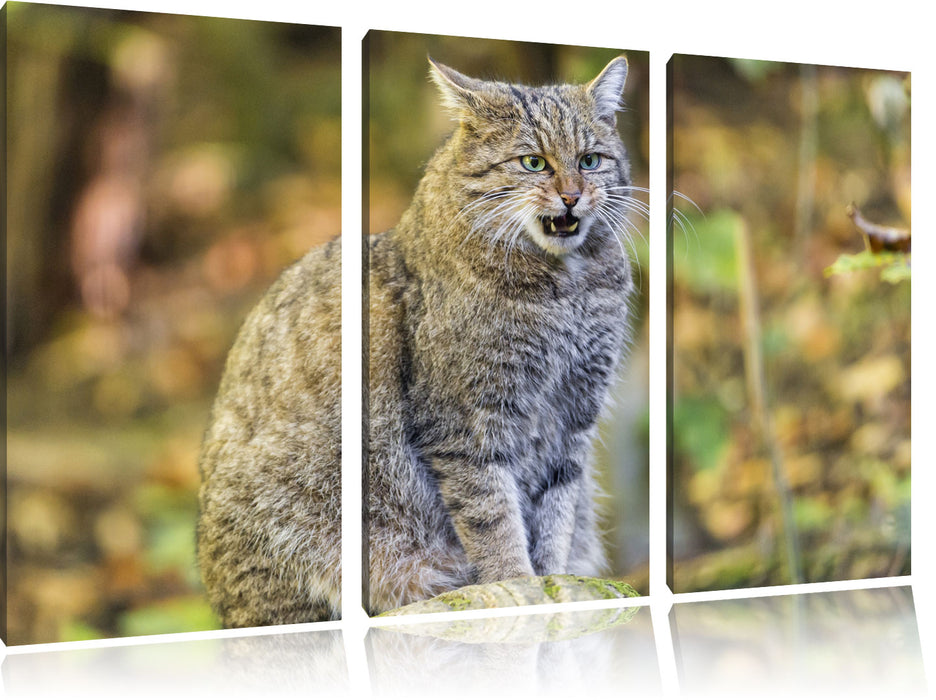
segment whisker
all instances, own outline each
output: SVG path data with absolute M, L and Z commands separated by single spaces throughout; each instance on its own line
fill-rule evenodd
M 705 217 L 705 213 L 701 208 L 696 202 L 686 195 L 676 190 L 672 190 L 669 200 L 671 200 L 675 197 L 679 198 L 687 202 L 693 206 L 697 210 L 701 216 Z
M 626 239 L 627 243 L 630 247 L 634 254 L 634 259 L 639 263 L 639 259 L 633 234 L 640 238 L 644 245 L 648 245 L 647 241 L 640 227 L 630 220 L 627 215 L 616 208 L 612 208 L 607 202 L 598 208 L 606 215 L 605 219 L 614 231 Z
M 636 263 L 638 274 L 638 288 L 642 288 L 642 270 L 636 248 L 631 237 L 627 233 L 624 227 L 628 224 L 632 224 L 616 210 L 605 207 L 600 207 L 595 211 L 598 217 L 608 228 L 612 236 L 618 244 L 624 263 L 628 265 Z M 625 239 L 633 252 L 633 262 L 627 254 L 621 238 Z
M 515 188 L 508 186 L 501 186 L 487 191 L 473 199 L 460 209 L 453 218 L 456 220 L 473 209 L 494 200 L 509 196 L 514 193 Z
M 614 190 L 630 190 L 643 192 L 649 194 L 650 190 L 647 188 L 634 185 L 619 185 L 615 186 L 609 186 L 604 189 L 609 191 Z
M 614 202 L 625 207 L 629 210 L 640 215 L 644 219 L 649 221 L 650 210 L 648 205 L 641 200 L 628 196 L 615 193 L 608 193 L 605 198 L 606 201 Z
M 473 221 L 466 234 L 459 246 L 463 245 L 471 235 L 488 227 L 492 222 L 517 205 L 525 202 L 528 198 L 526 193 L 514 191 L 514 188 L 495 188 L 462 208 L 453 223 L 462 215 L 476 207 L 496 202 L 490 210 L 484 212 Z M 494 239 L 498 238 L 495 231 Z
M 618 223 L 617 228 L 622 229 L 622 232 L 629 233 L 631 232 L 635 234 L 643 241 L 644 245 L 648 245 L 647 241 L 641 229 L 624 214 L 616 208 L 611 207 L 608 203 L 602 203 L 599 208 L 614 216 Z M 632 236 L 628 235 L 629 239 Z
M 644 220 L 649 222 L 649 208 L 643 203 L 638 200 L 633 200 L 629 198 L 622 198 L 614 195 L 610 195 L 606 198 L 608 202 L 613 202 L 630 212 L 634 213 Z
M 511 240 L 515 235 L 515 231 L 522 230 L 526 220 L 533 207 L 533 203 L 529 201 L 529 197 L 521 196 L 516 200 L 524 204 L 520 209 L 514 211 L 504 219 L 500 223 L 491 235 L 490 239 L 491 245 L 489 249 L 489 255 L 500 244 L 505 245 L 505 256 L 509 254 L 509 250 L 511 246 Z
M 689 237 L 690 232 L 694 236 L 697 247 L 700 243 L 698 233 L 690 218 L 686 214 L 675 207 L 671 207 L 671 214 L 670 223 L 679 228 L 683 234 L 684 239 L 686 242 L 686 247 L 684 255 L 688 256 L 690 248 Z
M 489 221 L 511 207 L 513 204 L 524 201 L 523 195 L 520 195 L 511 193 L 497 198 L 506 200 L 498 203 L 490 210 L 484 213 L 476 219 L 472 226 L 474 229 L 484 225 Z

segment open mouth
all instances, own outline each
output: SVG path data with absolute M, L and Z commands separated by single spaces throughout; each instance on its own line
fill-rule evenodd
M 543 217 L 541 220 L 544 232 L 547 236 L 566 237 L 577 235 L 578 229 L 579 219 L 568 213 L 559 217 Z

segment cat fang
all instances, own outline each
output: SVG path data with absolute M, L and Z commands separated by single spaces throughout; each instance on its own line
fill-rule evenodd
M 527 222 L 526 230 L 535 245 L 550 254 L 557 256 L 565 256 L 580 247 L 584 242 L 591 222 L 590 218 L 579 218 L 569 212 L 560 216 L 551 216 L 547 215 L 533 218 Z
M 579 219 L 571 214 L 567 214 L 559 217 L 546 217 L 542 218 L 542 222 L 545 234 L 554 236 L 563 237 L 577 235 L 578 231 Z

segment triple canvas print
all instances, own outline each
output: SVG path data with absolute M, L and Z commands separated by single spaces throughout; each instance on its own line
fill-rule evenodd
M 341 612 L 341 441 L 340 34 L 337 28 L 9 3 L 3 8 L 7 102 L 6 495 L 3 640 L 23 644 L 340 619 Z M 364 263 L 363 598 L 368 613 L 484 606 L 496 589 L 512 604 L 649 594 L 648 280 L 662 266 L 649 260 L 649 72 L 646 52 L 371 31 L 364 41 Z M 669 340 L 670 587 L 682 592 L 909 573 L 909 75 L 676 55 L 670 64 Z

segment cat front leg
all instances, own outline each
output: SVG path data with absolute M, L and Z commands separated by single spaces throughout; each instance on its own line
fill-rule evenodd
M 582 489 L 582 464 L 565 458 L 547 465 L 544 471 L 544 478 L 531 495 L 527 523 L 531 562 L 537 575 L 568 573 L 578 573 L 567 569 L 576 521 L 576 510 Z
M 533 575 L 534 570 L 530 560 L 527 540 L 520 503 L 520 494 L 514 475 L 503 464 L 474 462 L 466 457 L 446 455 L 432 460 L 440 491 L 468 560 L 476 568 L 478 583 L 487 583 L 516 577 Z
M 590 466 L 587 466 L 575 512 L 574 532 L 572 538 L 572 544 L 567 567 L 568 573 L 585 576 L 596 576 L 605 575 L 608 570 L 607 554 L 600 532 L 598 513 L 596 509 L 596 500 L 598 487 Z

